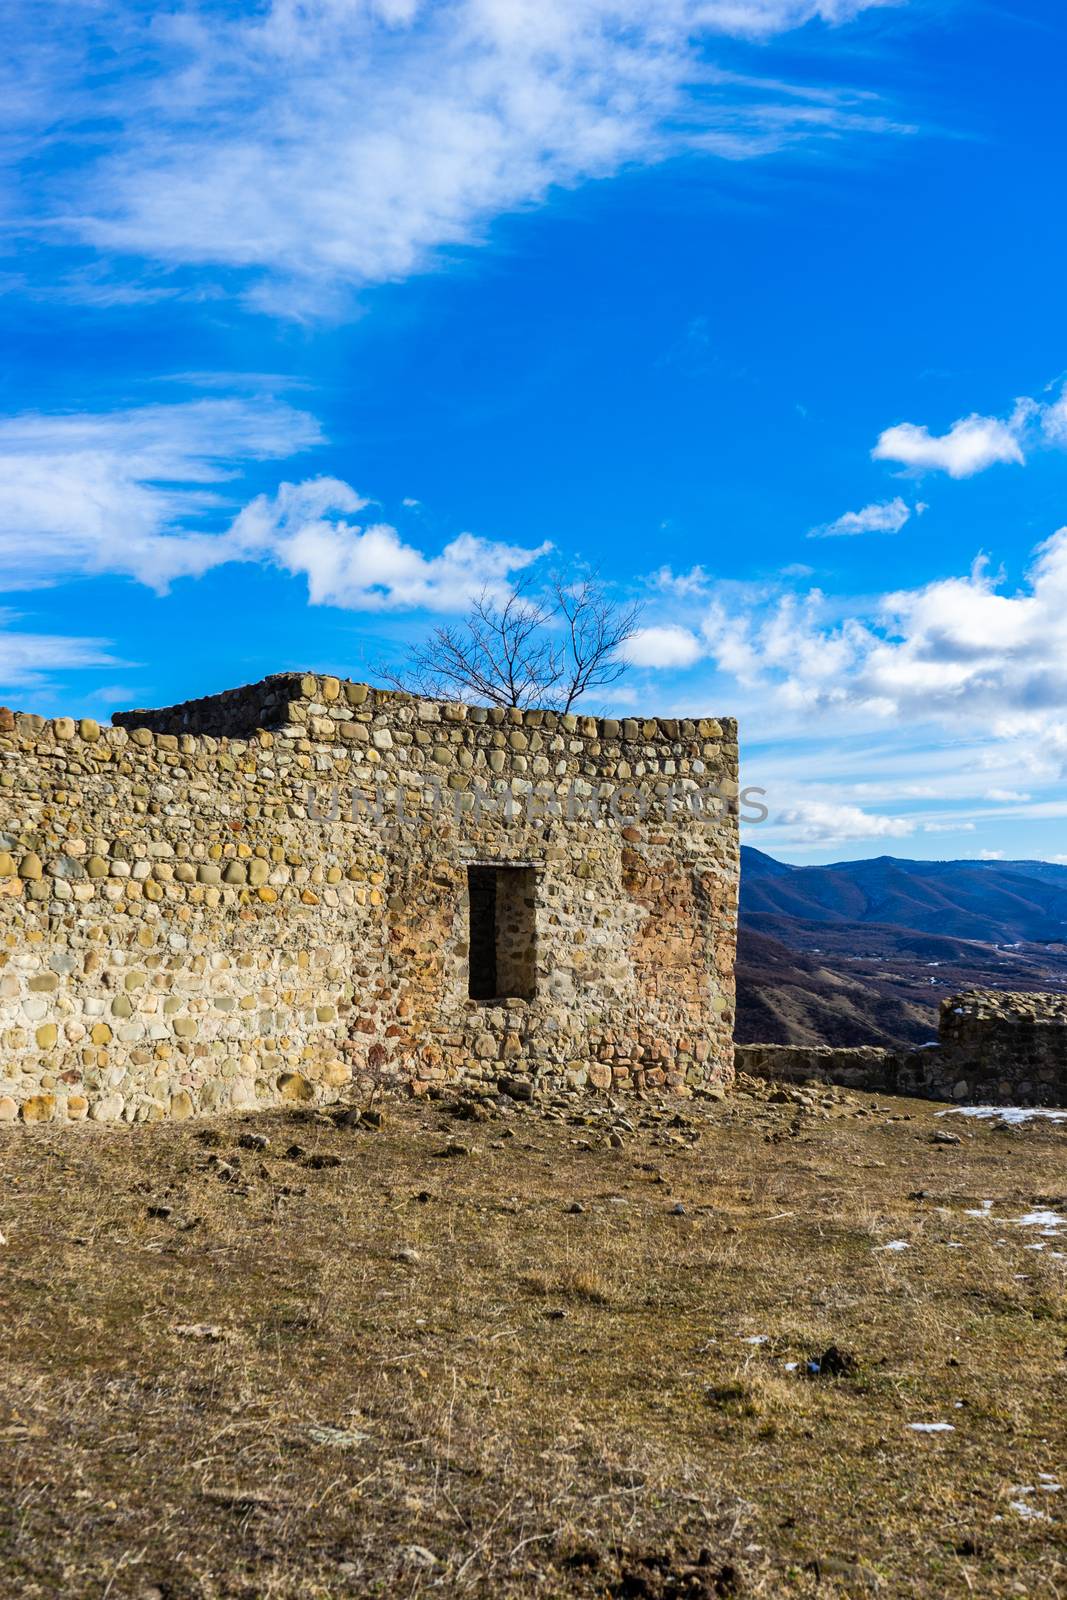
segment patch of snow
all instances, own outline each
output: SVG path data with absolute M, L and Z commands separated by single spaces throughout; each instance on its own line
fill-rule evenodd
M 739 1335 L 743 1342 L 753 1345 L 760 1345 L 768 1342 L 769 1336 L 763 1335 L 743 1336 Z
M 1009 1507 L 1021 1517 L 1034 1520 L 1051 1520 L 1046 1513 L 1041 1511 L 1021 1500 L 1012 1500 Z
M 938 1117 L 957 1114 L 983 1120 L 995 1119 L 1014 1125 L 1022 1124 L 1034 1119 L 1043 1119 L 1055 1122 L 1067 1121 L 1067 1110 L 1031 1107 L 966 1106 L 968 1107 L 951 1107 L 937 1113 Z
M 938 1422 L 930 1423 L 918 1422 L 907 1425 L 910 1430 L 923 1433 L 937 1433 L 955 1431 L 954 1426 L 944 1422 Z
M 980 1218 L 989 1218 L 994 1202 L 991 1200 L 983 1199 L 980 1204 L 980 1208 L 967 1209 L 964 1214 Z
M 788 1362 L 784 1363 L 785 1370 L 790 1372 L 798 1370 L 799 1363 L 794 1361 L 795 1362 Z
M 1067 1218 L 1051 1210 L 1036 1209 L 1015 1220 L 1016 1225 L 1053 1230 L 1063 1226 L 1067 1226 Z
M 894 1240 L 883 1245 L 874 1247 L 875 1251 L 896 1252 L 902 1251 L 910 1248 L 909 1242 L 904 1240 Z

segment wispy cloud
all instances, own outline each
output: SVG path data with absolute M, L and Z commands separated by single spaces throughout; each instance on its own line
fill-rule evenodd
M 904 527 L 912 515 L 911 509 L 899 495 L 889 502 L 873 503 L 856 512 L 847 512 L 831 522 L 811 529 L 808 533 L 808 538 L 821 538 L 858 535 L 873 532 L 897 533 Z M 921 515 L 927 508 L 921 501 L 915 509 L 917 515 Z
M 4 609 L 0 614 L 0 684 L 7 688 L 39 690 L 53 681 L 56 674 L 62 671 L 121 666 L 122 662 L 111 653 L 108 640 L 21 631 L 15 625 L 22 620 L 17 613 Z
M 629 164 L 655 162 L 684 147 L 744 160 L 802 141 L 897 128 L 872 96 L 724 72 L 709 59 L 718 39 L 761 40 L 808 23 L 844 24 L 878 0 L 619 0 L 274 0 L 270 6 L 159 10 L 126 4 L 32 12 L 11 73 L 17 154 L 27 150 L 28 203 L 44 221 L 45 234 L 90 244 L 107 260 L 135 257 L 168 269 L 193 265 L 236 270 L 255 304 L 271 312 L 300 315 L 330 307 L 355 286 L 397 279 L 432 265 L 444 250 L 478 243 L 495 217 L 541 202 L 552 188 L 613 175 Z M 165 292 L 166 283 L 125 270 L 112 279 L 97 267 L 81 273 L 80 290 L 98 303 Z M 41 140 L 56 153 L 90 116 L 93 132 L 76 163 L 36 186 Z M 102 77 L 101 58 L 118 64 Z M 56 104 L 69 108 L 57 125 Z
M 322 441 L 317 421 L 308 414 L 268 398 L 206 398 L 182 404 L 145 406 L 118 412 L 60 415 L 28 414 L 0 420 L 0 589 L 30 589 L 77 577 L 127 576 L 160 592 L 182 577 L 198 577 L 226 563 L 255 563 L 307 578 L 309 602 L 367 611 L 410 609 L 457 611 L 485 587 L 499 589 L 513 576 L 548 552 L 548 543 L 526 548 L 461 532 L 437 554 L 425 554 L 384 521 L 354 521 L 371 503 L 348 484 L 331 476 L 281 484 L 275 493 L 257 495 L 242 507 L 241 471 L 251 463 L 297 456 Z
M 218 537 L 202 530 L 204 516 L 227 505 L 221 486 L 249 462 L 291 457 L 320 443 L 319 424 L 306 413 L 271 399 L 211 398 L 180 404 L 149 405 L 116 412 L 55 415 L 31 413 L 0 419 L 0 588 L 19 589 L 49 584 L 72 577 L 106 573 L 128 575 L 160 591 L 178 577 L 200 575 L 219 561 Z
M 914 824 L 906 819 L 866 813 L 859 807 L 846 803 L 815 800 L 803 800 L 772 816 L 772 824 L 785 831 L 785 837 L 792 842 L 812 844 L 828 844 L 854 841 L 904 837 L 914 831 Z

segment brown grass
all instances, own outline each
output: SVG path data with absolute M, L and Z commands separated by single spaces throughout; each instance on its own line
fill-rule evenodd
M 1041 1492 L 1039 1473 L 1065 1474 L 1065 1263 L 1010 1221 L 1037 1202 L 1067 1210 L 1066 1130 L 1038 1123 L 1009 1134 L 955 1120 L 963 1145 L 933 1145 L 934 1107 L 837 1095 L 808 1110 L 754 1096 L 704 1108 L 585 1105 L 459 1120 L 448 1105 L 390 1107 L 382 1131 L 335 1128 L 327 1119 L 270 1114 L 207 1127 L 12 1129 L 0 1140 L 0 1327 L 0 1596 L 159 1600 L 298 1600 L 351 1596 L 822 1596 L 1067 1595 L 1063 1494 Z M 841 1377 L 806 1376 L 806 1363 L 833 1344 L 855 1364 Z M 950 1421 L 954 1433 L 917 1435 L 908 1422 Z M 996 1201 L 992 1222 L 964 1215 L 986 1197 Z M 267 1150 L 241 1147 L 247 1133 L 268 1135 Z M 1011 1502 L 1030 1504 L 1050 1520 L 1021 1516 Z

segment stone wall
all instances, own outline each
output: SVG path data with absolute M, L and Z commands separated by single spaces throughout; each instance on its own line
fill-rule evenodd
M 975 1104 L 1033 1106 L 1067 1106 L 1067 995 L 1052 993 L 1014 993 L 972 989 L 942 1001 L 938 1047 L 909 1052 L 867 1047 L 849 1049 L 799 1046 L 737 1045 L 734 1052 L 735 1070 L 786 1082 L 819 1081 L 876 1093 L 893 1093 Z
M 1067 1106 L 1067 995 L 1052 993 L 1022 993 L 975 989 L 950 998 L 942 1002 L 939 1030 L 940 1047 L 926 1067 L 926 1081 L 931 1092 L 939 1097 L 995 1104 Z
M 736 1072 L 788 1083 L 804 1083 L 812 1080 L 861 1091 L 877 1093 L 897 1093 L 902 1070 L 914 1059 L 911 1054 L 871 1046 L 850 1048 L 748 1044 L 734 1046 L 734 1063 Z
M 176 734 L 199 734 L 246 739 L 262 730 L 280 729 L 291 723 L 307 723 L 316 710 L 319 680 L 312 675 L 279 672 L 255 683 L 167 707 L 114 713 L 112 724 L 128 728 L 146 728 L 153 732 Z M 339 683 L 337 699 L 317 709 L 328 714 L 345 705 L 356 710 L 375 695 L 368 685 L 341 680 L 322 680 Z M 341 721 L 329 715 L 326 720 Z
M 148 1120 L 291 1100 L 319 1101 L 384 1082 L 409 1083 L 417 1093 L 445 1081 L 527 1074 L 552 1086 L 615 1088 L 725 1083 L 732 1077 L 733 969 L 737 900 L 736 727 L 728 721 L 613 720 L 440 704 L 328 678 L 283 674 L 247 688 L 161 711 L 117 715 L 114 727 L 0 712 L 0 1117 Z M 534 997 L 472 998 L 468 991 L 468 868 L 497 863 L 520 868 L 533 903 L 532 943 L 517 900 L 500 907 L 502 962 L 532 961 Z

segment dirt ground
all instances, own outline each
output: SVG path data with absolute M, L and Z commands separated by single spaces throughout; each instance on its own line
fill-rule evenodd
M 386 1104 L 381 1128 L 306 1113 L 249 1115 L 213 1125 L 11 1127 L 0 1138 L 0 1596 L 202 1600 L 421 1595 L 622 1597 L 1067 1595 L 1067 1224 L 1067 1122 L 1005 1127 L 939 1113 L 931 1104 L 745 1083 L 726 1101 L 523 1105 L 510 1099 Z

